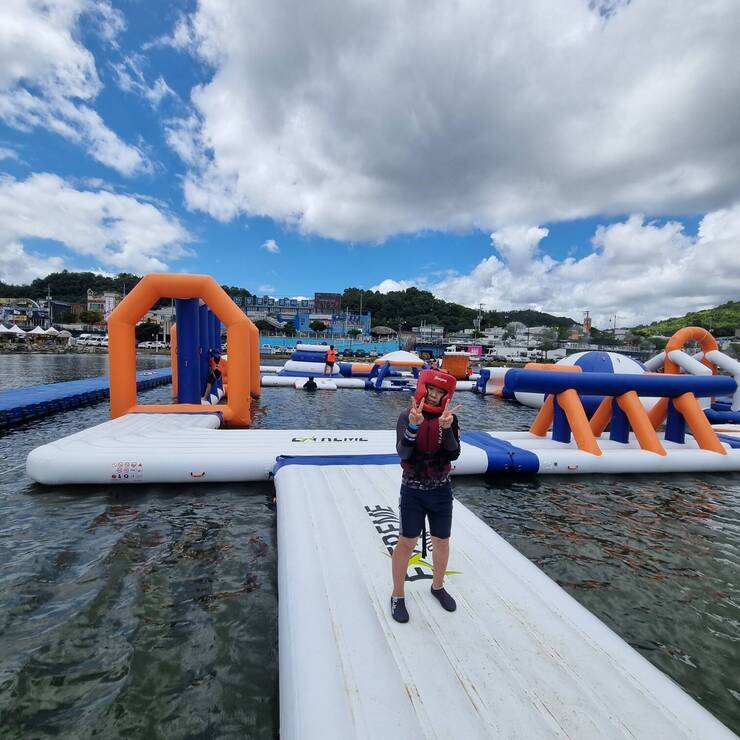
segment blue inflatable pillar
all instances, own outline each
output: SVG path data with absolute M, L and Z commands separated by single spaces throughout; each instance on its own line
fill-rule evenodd
M 209 332 L 208 328 L 209 320 L 208 316 L 209 312 L 207 305 L 203 304 L 198 307 L 199 331 L 200 373 L 200 394 L 204 393 L 208 378 L 209 364 Z
M 199 318 L 198 299 L 176 299 L 177 347 L 178 403 L 200 403 L 201 396 L 199 343 Z
M 378 373 L 377 377 L 375 381 L 375 389 L 381 389 L 383 381 L 390 371 L 390 362 L 386 361 L 380 369 Z
M 209 308 L 208 313 L 208 322 L 209 350 L 216 351 L 215 328 L 215 317 L 212 311 Z
M 668 409 L 665 430 L 665 439 L 669 441 L 681 444 L 685 443 L 685 430 L 686 424 L 683 415 L 678 412 L 671 399 L 668 405 Z
M 610 425 L 610 440 L 625 444 L 629 442 L 629 438 L 630 426 L 626 415 L 619 406 L 616 399 L 612 400 L 612 417 Z
M 558 442 L 569 443 L 571 439 L 571 431 L 566 414 L 558 402 L 556 396 L 553 399 L 553 408 L 554 414 L 552 432 L 552 439 Z

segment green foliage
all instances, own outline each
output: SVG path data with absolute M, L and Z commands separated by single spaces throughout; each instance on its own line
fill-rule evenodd
M 266 333 L 271 333 L 275 331 L 275 327 L 270 323 L 263 319 L 259 319 L 254 322 L 259 331 Z
M 148 341 L 154 341 L 162 339 L 159 325 L 149 319 L 135 326 L 135 336 L 137 342 Z
M 646 337 L 657 335 L 670 336 L 681 328 L 688 326 L 698 326 L 709 330 L 716 336 L 733 336 L 736 328 L 740 328 L 740 301 L 731 301 L 714 308 L 685 314 L 684 316 L 671 318 L 634 328 L 633 333 Z
M 372 311 L 373 325 L 382 325 L 397 329 L 400 322 L 402 330 L 408 330 L 423 323 L 442 325 L 448 333 L 474 327 L 474 320 L 477 316 L 476 310 L 435 298 L 431 293 L 414 287 L 401 291 L 393 291 L 385 294 L 375 291 L 362 291 L 357 288 L 347 288 L 342 295 L 342 306 L 354 312 L 360 312 L 360 297 L 362 293 L 362 311 Z M 522 311 L 487 311 L 482 313 L 481 329 L 496 326 L 504 326 L 511 321 L 518 321 L 530 326 L 535 325 L 544 325 L 558 327 L 568 327 L 574 323 L 571 318 L 554 316 L 530 310 Z
M 321 321 L 315 320 L 310 322 L 309 327 L 315 332 L 322 332 L 326 330 L 326 324 Z
M 353 328 L 348 330 L 347 334 L 351 336 L 356 336 L 361 334 L 362 333 L 361 329 Z
M 103 321 L 104 317 L 102 313 L 98 311 L 83 311 L 80 315 L 80 322 L 84 324 L 94 324 L 99 323 Z
M 249 297 L 253 294 L 246 289 L 234 286 L 229 286 L 224 284 L 220 286 L 231 298 L 239 297 L 244 298 Z
M 38 278 L 29 284 L 23 285 L 11 285 L 0 282 L 0 296 L 14 298 L 27 297 L 36 300 L 46 297 L 49 289 L 54 300 L 72 303 L 84 303 L 87 299 L 87 289 L 91 287 L 96 293 L 106 291 L 129 292 L 139 281 L 141 277 L 128 273 L 120 273 L 115 277 L 108 277 L 89 272 L 73 272 L 64 270 L 60 272 L 51 273 L 44 278 Z

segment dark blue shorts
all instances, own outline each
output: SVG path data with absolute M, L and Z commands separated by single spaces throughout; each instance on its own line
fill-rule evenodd
M 412 488 L 402 485 L 399 504 L 399 508 L 401 536 L 409 538 L 417 538 L 422 532 L 425 516 L 429 521 L 429 531 L 432 536 L 442 539 L 450 538 L 453 506 L 453 495 L 452 488 L 449 484 L 439 488 L 426 491 Z

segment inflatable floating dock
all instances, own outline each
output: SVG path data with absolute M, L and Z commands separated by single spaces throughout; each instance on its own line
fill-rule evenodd
M 655 473 L 740 470 L 740 431 L 724 425 L 720 434 L 710 425 L 696 398 L 735 393 L 737 383 L 732 377 L 676 375 L 585 373 L 562 367 L 558 371 L 529 369 L 510 371 L 506 380 L 516 389 L 549 396 L 528 432 L 488 431 L 462 433 L 462 452 L 454 467 L 454 474 L 480 474 L 497 472 L 563 474 L 602 473 Z M 267 430 L 223 429 L 224 406 L 186 406 L 183 413 L 170 413 L 183 407 L 176 404 L 169 407 L 136 406 L 131 413 L 33 450 L 27 458 L 27 473 L 36 481 L 49 484 L 123 482 L 245 481 L 267 479 L 278 455 L 353 454 L 395 454 L 395 431 L 318 430 Z M 582 395 L 603 397 L 599 407 L 589 420 L 583 406 Z M 661 397 L 649 412 L 640 404 L 640 396 Z M 665 423 L 664 432 L 655 430 Z
M 107 377 L 103 377 L 17 388 L 0 391 L 0 429 L 12 426 L 70 409 L 104 400 L 109 397 L 109 381 Z M 140 391 L 167 384 L 172 381 L 172 372 L 170 368 L 137 372 L 135 378 L 136 390 Z
M 455 501 L 452 548 L 447 585 L 459 604 L 456 613 L 446 613 L 429 593 L 433 570 L 417 551 L 410 561 L 405 592 L 411 622 L 399 625 L 389 616 L 390 552 L 398 537 L 397 504 L 401 470 L 395 461 L 369 457 L 338 459 L 305 457 L 279 460 L 275 473 L 278 519 L 278 537 L 280 730 L 283 738 L 501 738 L 731 738 L 736 736 L 461 504 Z

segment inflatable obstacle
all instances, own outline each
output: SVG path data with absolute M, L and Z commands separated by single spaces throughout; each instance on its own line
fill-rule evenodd
M 225 426 L 246 427 L 250 421 L 250 395 L 259 396 L 259 333 L 254 325 L 211 276 L 201 275 L 151 274 L 144 277 L 113 311 L 108 320 L 111 416 L 115 419 L 131 413 L 149 413 L 164 414 L 181 413 L 198 414 L 211 412 L 210 398 L 204 398 L 210 371 L 209 362 L 215 353 L 220 355 L 221 323 L 227 326 L 227 339 L 230 350 L 227 374 L 230 393 L 225 403 L 218 405 L 221 418 Z M 159 299 L 175 298 L 176 310 L 176 325 L 171 344 L 173 360 L 173 394 L 177 403 L 153 406 L 137 404 L 135 326 Z M 220 400 L 216 383 L 216 401 Z
M 711 375 L 719 372 L 730 374 L 740 387 L 740 363 L 719 350 L 715 340 L 707 330 L 696 327 L 686 327 L 675 334 L 668 343 L 666 349 L 643 364 L 623 355 L 612 352 L 592 351 L 577 353 L 564 358 L 551 366 L 542 366 L 532 363 L 524 367 L 530 368 L 545 367 L 566 369 L 576 366 L 584 373 L 603 372 L 639 375 L 658 372 L 668 374 Z M 524 405 L 534 408 L 541 408 L 547 394 L 515 391 L 507 378 L 514 368 L 482 368 L 474 390 L 483 395 L 491 395 L 516 400 Z M 708 397 L 699 399 L 705 414 L 712 424 L 740 423 L 740 392 L 735 391 L 733 395 L 722 399 Z M 582 402 L 589 415 L 595 412 L 604 397 L 594 395 L 582 397 Z M 688 341 L 698 341 L 702 350 L 699 354 L 691 356 L 682 349 Z M 658 402 L 660 398 L 640 397 L 641 404 L 649 410 Z M 664 412 L 666 401 L 661 401 Z
M 366 737 L 519 738 L 732 738 L 730 731 L 460 503 L 456 500 L 447 586 L 459 604 L 455 614 L 444 612 L 430 593 L 433 552 L 425 560 L 418 549 L 409 562 L 405 595 L 412 620 L 401 626 L 389 614 L 390 555 L 399 533 L 397 509 L 401 472 L 397 462 L 384 456 L 281 458 L 275 467 L 278 542 L 280 731 L 283 738 L 313 739 Z
M 528 431 L 467 431 L 462 434 L 462 451 L 452 470 L 455 475 L 503 472 L 553 474 L 605 473 L 654 473 L 740 470 L 740 434 L 723 427 L 719 436 L 702 412 L 696 397 L 733 395 L 738 387 L 734 378 L 718 376 L 660 375 L 622 375 L 527 369 L 510 371 L 508 381 L 516 391 L 547 393 L 549 399 Z M 220 407 L 198 407 L 204 414 L 130 414 L 32 450 L 27 460 L 27 472 L 36 481 L 49 484 L 123 482 L 247 481 L 268 479 L 277 455 L 395 454 L 395 431 L 301 430 L 233 430 L 226 434 L 220 430 L 225 418 Z M 601 395 L 604 400 L 589 420 L 581 401 L 581 395 Z M 136 463 L 137 478 L 117 477 L 118 465 Z M 639 401 L 641 396 L 661 396 L 661 401 L 649 413 Z M 656 430 L 665 422 L 665 431 Z

